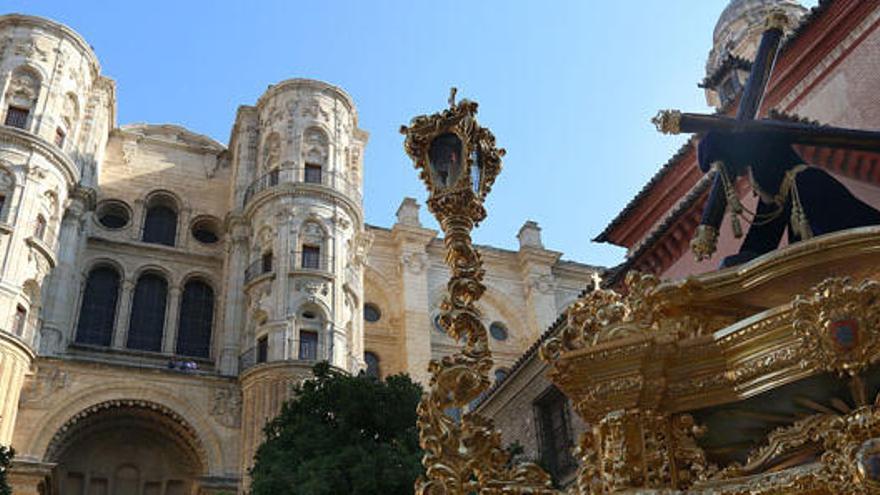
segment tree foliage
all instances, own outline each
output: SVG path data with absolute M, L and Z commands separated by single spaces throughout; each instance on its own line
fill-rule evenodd
M 252 495 L 374 495 L 412 495 L 415 478 L 423 472 L 416 423 L 416 408 L 422 392 L 420 386 L 404 375 L 391 376 L 383 382 L 365 375 L 351 376 L 336 371 L 324 362 L 314 367 L 315 378 L 298 387 L 294 398 L 285 404 L 280 415 L 265 426 L 266 440 L 258 449 L 252 471 Z
M 7 483 L 6 474 L 14 454 L 14 449 L 0 445 L 0 495 L 10 495 L 13 493 Z

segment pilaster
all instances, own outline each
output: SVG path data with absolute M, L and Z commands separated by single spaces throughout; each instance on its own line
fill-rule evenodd
M 529 319 L 529 326 L 539 332 L 550 325 L 557 318 L 557 311 L 555 295 L 555 279 L 552 269 L 561 256 L 559 252 L 547 250 L 543 247 L 540 234 L 540 227 L 534 221 L 527 221 L 519 231 L 518 236 L 520 247 L 518 255 L 522 280 L 525 288 L 527 312 Z
M 172 354 L 176 353 L 176 345 L 178 330 L 180 301 L 181 299 L 181 291 L 180 287 L 174 286 L 169 288 L 168 301 L 168 306 L 166 310 L 164 327 L 165 331 L 163 335 L 162 352 L 168 354 Z
M 404 311 L 403 345 L 407 372 L 418 382 L 427 384 L 429 377 L 427 370 L 431 357 L 431 325 L 430 316 L 427 311 L 430 306 L 427 272 L 428 255 L 427 246 L 436 236 L 436 231 L 422 227 L 418 221 L 418 205 L 410 198 L 406 198 L 398 211 L 398 222 L 392 227 L 392 236 L 396 244 L 400 261 L 399 270 Z
M 240 348 L 240 333 L 245 324 L 245 305 L 243 292 L 244 276 L 248 261 L 248 244 L 250 237 L 250 230 L 246 223 L 239 217 L 230 217 L 227 221 L 227 236 L 229 240 L 225 263 L 226 282 L 224 288 L 224 310 L 222 327 L 223 331 L 220 353 L 219 367 L 222 374 L 233 375 L 238 372 L 238 356 Z
M 134 286 L 134 282 L 129 279 L 125 279 L 122 284 L 122 288 L 117 305 L 118 308 L 114 328 L 114 333 L 112 341 L 112 347 L 118 349 L 126 348 L 126 344 L 130 318 L 131 304 Z

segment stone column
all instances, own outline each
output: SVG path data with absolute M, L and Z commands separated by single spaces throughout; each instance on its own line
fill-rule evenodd
M 24 383 L 25 375 L 28 371 L 34 358 L 34 352 L 18 338 L 8 333 L 0 331 L 0 445 L 8 446 L 12 440 L 16 419 L 20 394 Z
M 85 199 L 78 194 L 70 198 L 70 203 L 62 220 L 58 241 L 58 265 L 52 272 L 50 281 L 43 296 L 44 319 L 41 342 L 41 352 L 50 355 L 56 354 L 64 349 L 74 337 L 72 333 L 76 325 L 72 321 L 79 292 L 77 261 L 82 242 L 81 235 L 87 208 Z
M 181 298 L 181 291 L 180 287 L 174 286 L 169 288 L 168 302 L 166 310 L 162 348 L 162 352 L 169 354 L 176 354 L 176 344 L 178 332 L 180 302 Z
M 14 495 L 42 495 L 49 493 L 48 489 L 48 478 L 56 464 L 31 461 L 14 461 L 8 473 L 8 481 Z
M 427 367 L 431 357 L 431 338 L 430 305 L 427 278 L 427 246 L 436 235 L 435 231 L 421 227 L 418 218 L 419 205 L 411 198 L 405 198 L 397 213 L 398 222 L 392 227 L 392 235 L 396 242 L 401 262 L 399 271 L 404 311 L 404 351 L 406 358 L 407 372 L 418 382 L 427 384 L 429 378 Z
M 112 347 L 119 349 L 125 348 L 127 338 L 134 285 L 133 280 L 125 279 L 122 283 L 122 288 L 117 305 L 117 311 L 112 342 Z

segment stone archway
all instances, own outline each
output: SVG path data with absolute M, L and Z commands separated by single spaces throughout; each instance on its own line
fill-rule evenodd
M 192 427 L 177 414 L 165 407 L 151 402 L 136 400 L 115 400 L 97 404 L 75 415 L 53 437 L 46 454 L 46 461 L 56 464 L 51 477 L 49 493 L 60 495 L 187 495 L 195 492 L 199 479 L 205 471 L 203 449 Z

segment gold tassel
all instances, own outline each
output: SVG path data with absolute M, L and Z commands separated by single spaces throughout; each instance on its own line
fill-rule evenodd
M 731 225 L 733 232 L 735 238 L 742 238 L 743 232 L 740 217 L 743 212 L 743 207 L 736 192 L 733 182 L 727 174 L 726 169 L 722 161 L 717 161 L 713 163 L 712 168 L 716 170 L 716 173 L 720 174 L 725 193 L 728 208 L 731 218 Z

